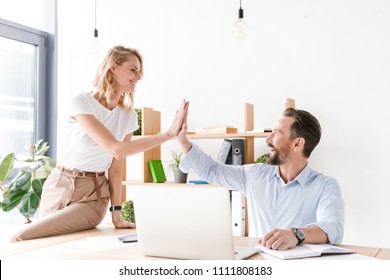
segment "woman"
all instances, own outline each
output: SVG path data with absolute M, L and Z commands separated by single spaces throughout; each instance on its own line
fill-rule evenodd
M 116 228 L 130 228 L 136 226 L 132 223 L 122 221 L 120 217 L 122 181 L 122 164 L 126 156 L 145 151 L 177 136 L 185 120 L 188 109 L 188 102 L 184 100 L 179 109 L 169 130 L 160 134 L 132 141 L 133 132 L 138 129 L 138 121 L 137 114 L 133 108 L 133 100 L 136 84 L 142 78 L 143 72 L 142 58 L 137 50 L 120 46 L 116 46 L 110 49 L 98 69 L 94 82 L 95 90 L 91 93 L 81 93 L 72 99 L 65 135 L 64 147 L 57 163 L 57 168 L 52 171 L 45 183 L 43 189 L 39 214 L 40 218 L 32 223 L 27 225 L 11 238 L 12 242 L 79 231 L 94 228 L 102 221 L 106 213 L 109 200 L 111 201 L 112 222 Z

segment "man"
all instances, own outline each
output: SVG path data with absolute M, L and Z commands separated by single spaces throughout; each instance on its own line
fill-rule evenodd
M 228 165 L 217 162 L 200 150 L 198 146 L 190 142 L 186 136 L 187 127 L 185 123 L 177 138 L 185 155 L 180 166 L 183 172 L 187 172 L 192 169 L 203 179 L 211 183 L 232 187 L 244 193 L 248 203 L 249 235 L 261 237 L 258 243 L 269 248 L 283 250 L 294 247 L 302 243 L 322 243 L 339 244 L 343 238 L 344 216 L 344 203 L 338 183 L 335 179 L 323 175 L 311 169 L 308 164 L 308 158 L 321 139 L 321 126 L 317 119 L 307 111 L 290 108 L 284 111 L 272 132 L 265 140 L 270 150 L 267 159 L 267 164 L 250 164 L 239 166 Z

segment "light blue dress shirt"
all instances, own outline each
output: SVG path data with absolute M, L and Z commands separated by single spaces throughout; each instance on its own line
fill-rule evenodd
M 285 184 L 279 174 L 279 168 L 273 165 L 263 164 L 251 164 L 236 166 L 219 163 L 203 152 L 197 145 L 193 144 L 192 148 L 181 161 L 180 169 L 186 173 L 192 168 L 202 180 L 206 180 L 210 183 L 231 187 L 244 193 L 247 199 L 248 213 L 249 236 L 256 237 L 261 237 L 274 228 L 298 228 L 316 225 L 326 233 L 330 244 L 338 244 L 342 242 L 344 223 L 344 203 L 338 183 L 335 179 L 321 174 L 313 170 L 307 165 L 301 173 L 292 181 Z

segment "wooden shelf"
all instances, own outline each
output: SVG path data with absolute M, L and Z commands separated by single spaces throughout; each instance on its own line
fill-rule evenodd
M 191 133 L 187 134 L 187 137 L 192 140 L 199 139 L 214 139 L 237 138 L 244 138 L 244 164 L 254 163 L 254 138 L 265 138 L 269 136 L 270 132 L 240 132 L 238 133 L 223 133 L 201 134 L 197 134 Z M 149 137 L 158 133 L 161 131 L 160 111 L 156 111 L 151 108 L 144 107 L 142 110 L 142 135 L 138 136 L 133 136 L 134 139 Z M 143 153 L 143 183 L 149 183 L 153 181 L 148 166 L 148 160 L 153 159 L 161 159 L 161 147 L 159 146 Z M 253 104 L 245 103 L 245 124 L 244 131 L 254 131 L 254 108 Z M 124 175 L 122 179 L 126 182 L 126 163 L 124 163 L 123 170 Z
M 245 138 L 249 137 L 260 138 L 265 138 L 269 136 L 270 134 L 269 132 L 257 133 L 248 133 L 242 132 L 244 133 L 238 133 L 210 134 L 187 134 L 187 137 L 190 139 L 215 139 L 234 138 Z
M 214 139 L 237 138 L 245 138 L 244 145 L 244 164 L 249 164 L 254 163 L 254 138 L 266 138 L 271 134 L 268 132 L 242 132 L 240 133 L 234 133 L 202 134 L 191 133 L 186 135 L 190 139 Z M 244 131 L 254 131 L 254 105 L 249 103 L 245 103 L 245 124 Z
M 271 132 L 265 132 L 247 133 L 244 132 L 240 133 L 234 133 L 210 134 L 196 134 L 190 133 L 186 136 L 190 139 L 215 139 L 234 138 L 245 138 L 249 137 L 258 138 L 265 138 L 269 136 Z M 149 137 L 152 135 L 136 135 L 132 137 L 134 138 L 132 139 L 139 139 Z
M 257 138 L 265 138 L 269 136 L 270 134 L 269 132 L 265 133 L 261 133 L 237 133 L 209 134 L 188 134 L 187 137 L 194 140 L 197 139 L 214 139 L 237 138 L 243 138 L 245 139 L 244 144 L 244 164 L 249 164 L 254 163 L 254 139 Z

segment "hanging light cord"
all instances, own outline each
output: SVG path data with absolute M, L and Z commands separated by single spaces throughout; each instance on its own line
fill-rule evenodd
M 243 19 L 244 17 L 244 12 L 241 6 L 241 0 L 240 1 L 239 16 L 238 17 L 239 19 Z
M 95 28 L 96 30 L 96 25 L 97 11 L 97 0 L 95 0 Z
M 96 38 L 98 37 L 98 33 L 97 26 L 96 21 L 97 23 L 97 0 L 95 0 L 95 22 L 94 37 Z

